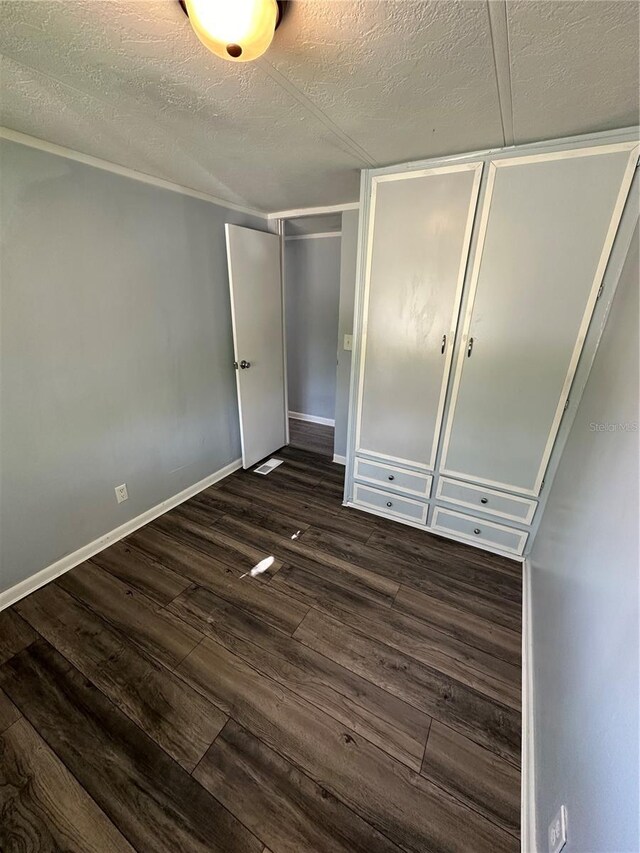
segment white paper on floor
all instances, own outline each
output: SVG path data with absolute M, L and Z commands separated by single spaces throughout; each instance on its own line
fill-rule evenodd
M 269 556 L 261 561 L 250 570 L 251 571 L 240 576 L 240 580 L 248 575 L 252 577 L 256 577 L 266 571 L 274 562 L 274 556 Z

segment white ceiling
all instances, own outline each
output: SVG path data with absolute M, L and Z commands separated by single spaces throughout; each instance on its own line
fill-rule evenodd
M 176 0 L 3 0 L 0 4 L 0 51 L 3 55 L 0 121 L 3 126 L 234 202 L 270 211 L 356 201 L 361 167 L 638 124 L 639 4 L 633 0 L 460 0 L 352 0 L 293 1 L 268 53 L 254 64 L 230 64 L 208 53 L 196 38 Z

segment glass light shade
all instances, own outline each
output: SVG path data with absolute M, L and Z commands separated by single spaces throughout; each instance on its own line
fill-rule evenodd
M 238 62 L 244 62 L 256 59 L 268 49 L 274 35 L 278 14 L 277 0 L 185 0 L 190 22 L 200 41 L 211 51 L 218 56 L 227 60 Z

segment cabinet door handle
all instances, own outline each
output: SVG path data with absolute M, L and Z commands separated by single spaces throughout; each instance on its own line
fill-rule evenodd
M 442 338 L 441 347 L 441 354 L 445 354 L 447 335 L 446 337 L 446 333 Z
M 470 357 L 472 353 L 474 341 L 473 337 L 472 336 L 469 340 L 467 350 L 467 357 Z
M 481 498 L 481 503 L 483 504 L 487 504 L 488 502 L 488 498 L 484 497 Z
M 480 535 L 481 533 L 481 529 L 479 528 L 475 528 L 473 532 L 475 533 L 473 534 Z
M 386 507 L 390 507 L 392 506 L 392 502 L 390 501 L 388 501 L 386 505 L 388 506 Z
M 393 481 L 395 479 L 394 475 L 388 475 L 388 479 L 389 481 Z

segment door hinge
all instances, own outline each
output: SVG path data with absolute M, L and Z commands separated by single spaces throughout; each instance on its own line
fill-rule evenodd
M 567 399 L 564 406 L 564 411 L 566 411 L 569 405 L 570 399 L 571 398 L 567 398 Z
M 603 292 L 604 286 L 604 284 L 602 283 L 599 288 L 596 299 L 597 300 L 600 298 Z
M 545 479 L 543 479 L 540 486 L 540 491 L 541 493 L 545 485 Z

